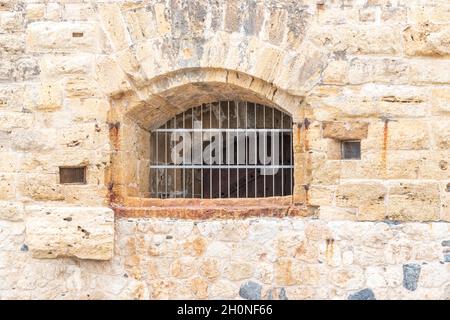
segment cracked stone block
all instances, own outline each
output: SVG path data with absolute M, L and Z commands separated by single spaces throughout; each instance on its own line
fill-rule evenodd
M 33 257 L 38 258 L 75 257 L 82 259 L 107 260 L 111 259 L 113 255 L 114 235 L 114 214 L 111 209 L 102 207 L 51 207 L 34 205 L 26 208 L 26 242 Z

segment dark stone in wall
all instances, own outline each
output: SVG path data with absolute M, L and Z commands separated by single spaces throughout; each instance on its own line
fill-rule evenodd
M 348 298 L 348 300 L 376 300 L 375 296 L 373 292 L 370 288 L 365 288 L 367 289 L 364 289 L 349 295 Z
M 403 265 L 403 285 L 407 290 L 414 291 L 417 289 L 417 283 L 419 279 L 421 268 L 422 267 L 418 264 L 407 264 Z
M 249 281 L 243 284 L 242 284 L 239 291 L 239 295 L 243 298 L 249 300 L 257 300 L 261 299 L 261 293 L 262 287 L 261 285 L 257 283 L 252 281 Z
M 441 245 L 443 246 L 450 247 L 450 240 L 446 240 L 442 241 Z

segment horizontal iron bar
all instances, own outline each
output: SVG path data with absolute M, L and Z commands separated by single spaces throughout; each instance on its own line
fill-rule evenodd
M 295 167 L 292 165 L 192 165 L 150 165 L 150 168 L 161 169 L 229 169 L 227 168 L 234 169 L 247 169 L 245 168 L 252 169 L 291 169 Z
M 177 128 L 167 129 L 161 128 L 163 129 L 157 129 L 150 131 L 153 132 L 207 132 L 292 132 L 292 130 L 290 129 L 260 129 L 250 128 L 246 129 L 242 128 L 210 128 L 206 129 L 196 128 L 191 129 L 187 128 L 186 129 L 182 128 Z

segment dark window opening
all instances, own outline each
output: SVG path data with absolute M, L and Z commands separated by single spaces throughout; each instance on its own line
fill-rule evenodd
M 86 182 L 86 167 L 60 167 L 59 170 L 60 183 L 63 184 L 85 184 Z
M 158 198 L 245 198 L 283 196 L 292 194 L 293 187 L 292 118 L 280 110 L 266 106 L 248 102 L 236 101 L 222 101 L 198 106 L 178 115 L 159 128 L 151 132 L 151 155 L 150 180 L 151 196 Z
M 360 142 L 359 140 L 355 140 L 353 141 L 342 141 L 341 147 L 341 151 L 342 159 L 361 159 L 361 147 Z

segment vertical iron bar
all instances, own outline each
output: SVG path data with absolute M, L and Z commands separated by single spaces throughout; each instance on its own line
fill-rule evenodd
M 210 198 L 212 198 L 212 159 L 212 132 L 211 130 L 209 136 L 210 144 L 210 171 L 209 169 L 210 175 Z M 212 129 L 212 110 L 211 103 L 209 103 L 209 125 L 210 129 Z
M 219 173 L 219 198 L 221 198 L 221 175 L 222 169 L 221 171 L 222 161 L 222 134 L 221 127 L 222 129 L 221 122 L 221 102 L 218 102 L 218 113 L 219 131 Z
M 281 132 L 281 164 L 284 165 L 284 132 Z M 281 170 L 281 195 L 284 196 L 284 175 L 285 171 L 284 166 Z M 281 113 L 281 128 L 284 129 L 284 115 L 285 114 Z
M 194 164 L 192 160 L 193 160 L 194 154 L 193 156 L 192 152 L 194 149 L 194 143 L 195 145 L 194 136 L 195 138 L 194 129 L 194 110 L 197 108 L 192 108 L 191 111 L 191 126 L 192 130 L 191 139 L 191 164 Z M 195 198 L 195 194 L 194 173 L 194 168 L 192 168 L 191 171 L 191 194 L 192 198 Z
M 165 197 L 167 197 L 168 191 L 168 170 L 169 169 L 165 168 Z M 165 160 L 165 164 L 168 164 L 167 155 L 167 132 L 164 133 L 165 145 L 165 157 L 164 155 Z M 167 123 L 166 121 L 165 128 L 166 130 L 167 128 Z
M 258 151 L 257 147 L 258 143 L 258 136 L 256 131 L 255 129 L 254 135 L 255 133 L 255 142 L 254 140 L 255 146 L 255 165 L 258 165 Z M 258 176 L 257 173 L 257 168 L 255 167 L 254 173 L 255 175 L 254 180 L 255 180 L 254 184 L 255 190 L 255 198 L 258 196 L 257 191 L 257 180 Z M 254 103 L 254 128 L 256 129 L 257 127 L 257 105 L 258 104 Z
M 177 197 L 177 185 L 176 187 L 177 183 L 176 184 L 177 176 L 177 166 L 174 162 L 174 170 L 173 168 L 174 174 L 174 193 L 176 199 Z M 175 115 L 174 122 L 174 129 L 177 129 L 177 120 Z
M 157 169 L 155 170 L 156 174 L 156 198 L 159 198 L 159 183 L 158 179 L 159 173 L 159 169 Z M 157 164 L 159 164 L 159 153 L 158 142 L 159 138 L 158 134 L 160 133 L 156 132 L 156 154 Z
M 228 130 L 226 134 L 227 136 L 227 150 L 226 148 L 227 154 L 227 160 L 228 170 L 227 168 L 228 174 L 228 198 L 232 197 L 231 196 L 230 191 L 230 151 L 228 148 L 230 145 L 229 132 Z M 228 99 L 227 104 L 227 126 L 229 130 L 230 128 L 230 102 Z
M 267 143 L 267 132 L 264 130 L 263 157 L 263 162 L 264 166 L 266 165 L 266 161 Z M 261 169 L 265 171 L 264 172 L 263 179 L 264 177 L 263 186 L 264 187 L 263 194 L 265 198 L 266 196 L 266 173 L 265 169 Z M 264 108 L 263 119 L 263 128 L 266 129 L 266 106 L 261 106 Z
M 200 141 L 202 146 L 201 150 L 201 169 L 200 167 L 201 173 L 201 198 L 203 198 L 203 184 L 204 180 L 203 173 L 204 167 L 203 169 L 204 164 L 203 153 L 203 132 L 201 132 L 201 141 Z M 203 122 L 203 105 L 202 103 L 200 109 L 201 113 L 201 124 L 202 130 L 204 125 Z
M 248 134 L 248 102 L 246 101 L 246 106 L 245 129 L 245 136 L 244 134 L 245 140 L 245 155 L 246 173 L 245 177 L 246 181 L 246 198 L 248 198 L 248 163 L 249 165 L 248 157 L 247 153 L 248 153 L 247 132 Z
M 274 140 L 275 134 L 273 130 L 272 130 L 271 135 L 271 150 L 272 148 L 271 156 L 271 160 L 273 166 L 276 162 L 274 162 L 275 146 Z M 274 169 L 270 172 L 272 172 L 272 197 L 275 196 L 275 177 L 274 170 L 276 169 Z M 275 114 L 275 108 L 272 108 L 272 129 L 274 129 L 275 129 L 275 122 L 274 118 Z
M 183 190 L 182 189 L 183 198 L 187 197 L 186 196 L 186 186 L 185 182 L 186 174 L 186 169 L 184 168 L 182 168 Z M 185 140 L 186 132 L 183 132 L 183 165 L 186 165 L 186 145 Z M 185 129 L 186 128 L 185 123 L 185 112 L 183 112 L 183 129 Z
M 237 149 L 236 153 L 237 157 L 237 162 L 236 177 L 236 181 L 237 191 L 236 189 L 237 194 L 236 195 L 238 199 L 239 197 L 240 192 L 239 183 L 239 164 L 240 166 L 239 159 L 240 161 L 239 154 L 239 144 L 240 136 L 238 131 L 237 134 L 237 141 L 236 145 Z M 235 101 L 236 124 L 236 127 L 239 128 L 240 122 L 240 105 L 238 101 Z

